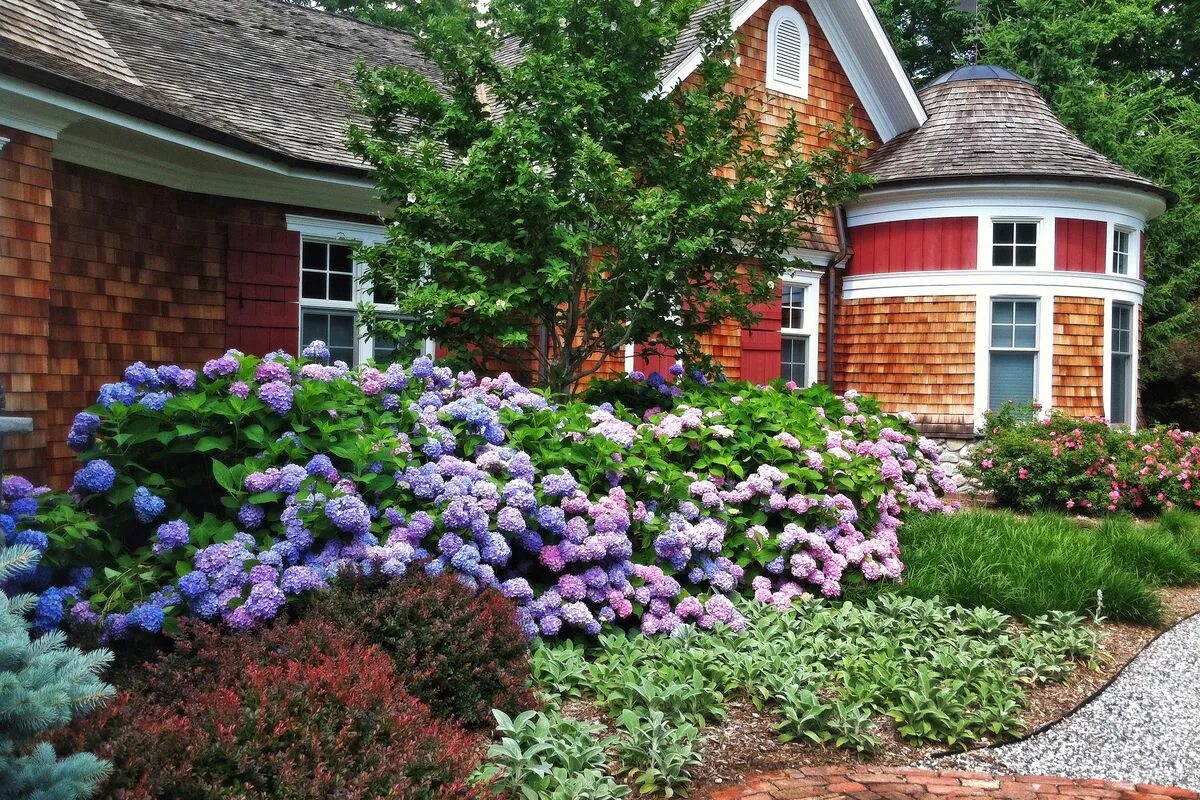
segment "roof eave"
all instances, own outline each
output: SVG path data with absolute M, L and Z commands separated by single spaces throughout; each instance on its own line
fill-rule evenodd
M 1150 196 L 1163 204 L 1163 211 L 1174 207 L 1181 199 L 1177 193 L 1149 182 L 1111 177 L 1086 177 L 1075 175 L 1012 173 L 979 175 L 946 175 L 883 179 L 876 178 L 874 184 L 861 192 L 864 197 L 872 192 L 892 189 L 923 188 L 933 189 L 948 185 L 960 186 L 967 185 L 1011 184 L 1015 185 L 1060 184 L 1099 187 L 1116 187 Z M 869 167 L 863 173 L 870 175 Z
M 36 66 L 0 53 L 0 73 L 91 103 L 191 136 L 290 167 L 359 178 L 369 175 L 367 169 L 300 158 L 249 140 L 153 107 L 42 67 Z

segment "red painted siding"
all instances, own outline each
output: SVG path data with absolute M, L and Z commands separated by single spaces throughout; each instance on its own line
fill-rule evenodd
M 755 306 L 755 312 L 761 315 L 758 321 L 750 328 L 743 329 L 741 337 L 742 356 L 741 360 L 742 380 L 758 383 L 779 378 L 781 373 L 781 351 L 782 347 L 781 326 L 781 305 L 782 289 L 779 298 L 770 303 Z
M 242 225 L 230 225 L 228 231 L 226 328 L 228 345 L 249 353 L 265 353 L 278 349 L 295 353 L 299 340 L 298 324 L 300 234 L 277 227 Z
M 974 216 L 938 219 L 906 220 L 857 226 L 850 229 L 849 236 L 854 253 L 848 265 L 847 274 L 854 275 L 918 271 L 975 269 L 977 265 L 978 221 Z
M 1106 272 L 1108 251 L 1107 232 L 1107 224 L 1102 221 L 1060 218 L 1056 219 L 1056 248 L 1055 269 L 1060 270 L 1102 274 Z

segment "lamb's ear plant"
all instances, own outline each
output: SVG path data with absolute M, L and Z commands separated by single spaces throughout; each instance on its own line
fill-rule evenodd
M 660 711 L 627 709 L 618 716 L 616 723 L 620 730 L 616 740 L 616 750 L 622 769 L 635 783 L 642 794 L 660 793 L 669 799 L 692 783 L 691 769 L 701 761 L 701 755 L 695 748 L 701 741 L 699 729 L 688 722 L 673 720 Z
M 579 798 L 583 800 L 626 797 L 630 791 L 607 776 L 605 750 L 614 743 L 611 738 L 601 736 L 604 728 L 566 717 L 553 710 L 542 712 L 530 710 L 513 717 L 494 709 L 498 740 L 489 747 L 486 761 L 473 777 L 476 782 L 490 788 L 494 793 L 534 800 Z

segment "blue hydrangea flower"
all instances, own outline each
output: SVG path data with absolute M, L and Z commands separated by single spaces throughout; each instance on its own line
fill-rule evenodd
M 302 350 L 302 356 L 307 359 L 316 360 L 324 362 L 328 362 L 331 356 L 329 348 L 324 341 L 318 340 L 314 340 Z
M 209 589 L 209 582 L 207 577 L 202 572 L 194 571 L 183 575 L 178 582 L 179 589 L 183 596 L 190 600 L 198 597 Z
M 162 607 L 152 602 L 142 602 L 135 605 L 126 616 L 126 622 L 129 627 L 137 628 L 150 633 L 157 633 L 161 631 L 164 620 L 164 612 Z
M 124 381 L 134 387 L 140 387 L 148 384 L 152 385 L 157 382 L 157 376 L 154 370 L 150 369 L 144 362 L 138 361 L 126 368 L 124 372 Z
M 65 614 L 64 595 L 61 589 L 52 587 L 47 589 L 37 598 L 34 609 L 33 627 L 36 631 L 43 632 L 52 630 L 60 626 Z
M 169 394 L 158 392 L 153 392 L 142 395 L 139 401 L 143 406 L 149 410 L 156 412 L 161 412 L 170 396 Z
M 16 519 L 27 519 L 36 515 L 38 510 L 38 503 L 36 499 L 32 497 L 24 497 L 11 503 L 10 507 L 10 511 Z
M 13 544 L 21 544 L 29 546 L 35 549 L 40 553 L 44 553 L 47 549 L 49 545 L 48 535 L 43 532 L 36 530 L 25 530 L 16 534 L 13 540 Z
M 114 405 L 120 404 L 130 406 L 135 402 L 137 392 L 135 387 L 126 382 L 103 384 L 97 401 L 110 410 Z
M 109 491 L 113 486 L 116 475 L 114 468 L 106 461 L 102 459 L 94 459 L 83 466 L 75 475 L 74 484 L 76 488 L 82 491 L 96 493 Z
M 81 452 L 90 449 L 94 441 L 94 435 L 102 423 L 97 415 L 86 412 L 81 412 L 75 416 L 67 438 L 68 447 L 77 452 Z
M 149 523 L 165 511 L 165 501 L 151 492 L 148 488 L 142 486 L 137 488 L 132 499 L 136 518 L 143 523 Z

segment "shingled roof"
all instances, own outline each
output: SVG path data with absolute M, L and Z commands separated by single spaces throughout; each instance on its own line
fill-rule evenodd
M 1003 68 L 979 65 L 959 68 L 932 81 L 918 94 L 930 118 L 920 127 L 878 147 L 867 160 L 863 169 L 884 185 L 974 181 L 991 179 L 1078 181 L 1122 186 L 1154 193 L 1173 203 L 1177 196 L 1132 172 L 1088 147 L 1065 127 L 1032 82 Z
M 417 51 L 409 34 L 274 0 L 0 0 L 0 72 L 193 134 L 287 163 L 357 173 L 365 171 L 360 161 L 345 149 L 345 128 L 352 106 L 342 87 L 348 82 L 359 57 L 374 65 L 395 64 L 412 67 L 436 81 L 441 76 Z

